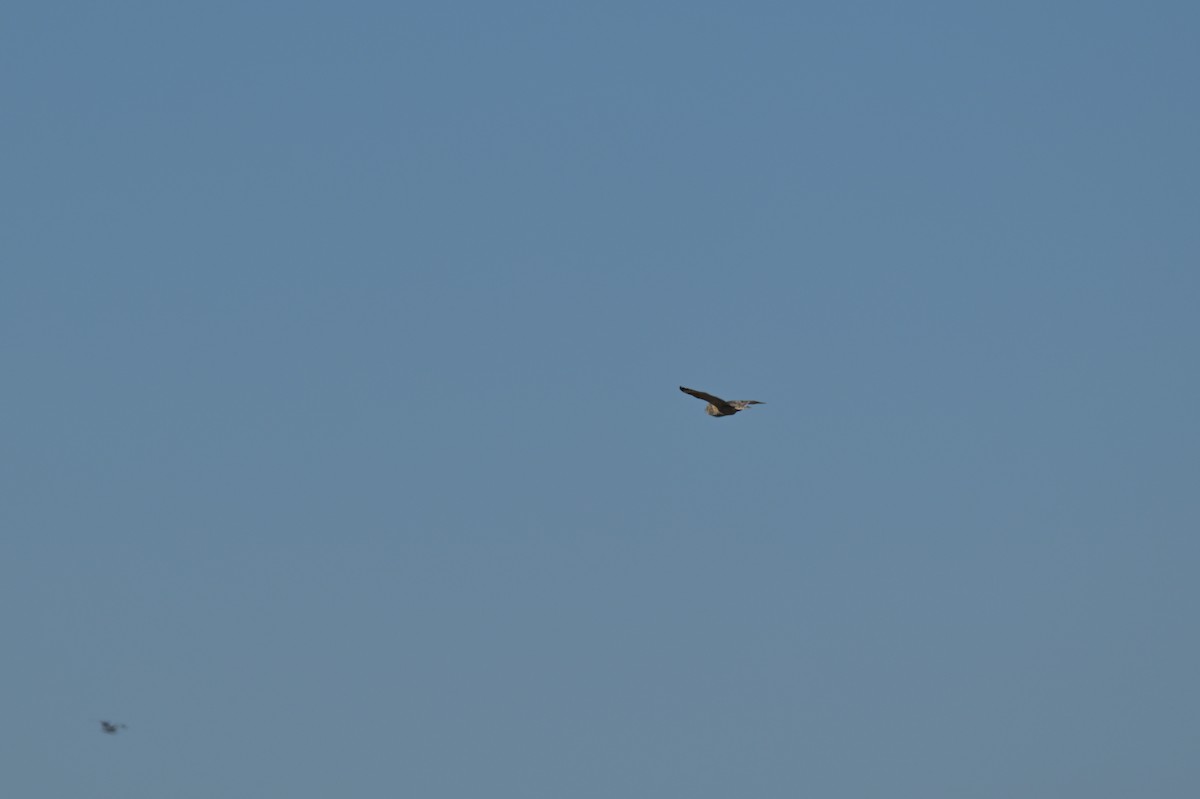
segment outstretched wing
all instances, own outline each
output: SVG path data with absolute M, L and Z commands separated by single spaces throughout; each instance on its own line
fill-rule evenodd
M 725 401 L 710 394 L 700 391 L 680 386 L 680 390 L 685 393 L 715 405 L 726 405 Z

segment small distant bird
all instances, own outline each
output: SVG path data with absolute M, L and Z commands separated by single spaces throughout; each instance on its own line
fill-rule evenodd
M 758 404 L 766 404 L 759 401 L 751 400 L 738 400 L 726 401 L 704 392 L 680 386 L 680 391 L 703 400 L 707 402 L 706 412 L 711 416 L 720 417 L 732 415 L 747 408 L 751 405 Z
M 102 730 L 105 734 L 115 735 L 119 730 L 126 729 L 126 725 L 122 723 L 113 723 L 105 720 L 101 720 L 100 723 Z

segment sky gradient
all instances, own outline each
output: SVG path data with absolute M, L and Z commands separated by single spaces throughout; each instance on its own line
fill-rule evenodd
M 1200 795 L 1200 639 L 1200 372 L 1199 9 L 1192 3 L 556 3 L 10 3 L 0 36 L 5 143 L 0 159 L 0 346 L 4 367 L 0 588 L 6 691 L 0 790 L 21 799 L 402 796 L 442 799 L 790 797 L 1188 799 Z M 767 403 L 714 420 L 679 385 Z M 129 724 L 117 737 L 100 734 L 99 718 Z

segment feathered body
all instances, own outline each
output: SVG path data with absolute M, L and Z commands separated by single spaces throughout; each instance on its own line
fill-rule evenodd
M 765 403 L 753 400 L 737 400 L 727 401 L 708 393 L 680 386 L 682 392 L 703 400 L 707 402 L 706 411 L 708 415 L 716 417 L 730 416 L 744 410 L 752 405 Z

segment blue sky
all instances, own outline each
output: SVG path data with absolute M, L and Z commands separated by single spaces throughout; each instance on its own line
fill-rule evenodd
M 13 3 L 0 36 L 4 123 L 0 340 L 5 390 L 0 617 L 5 633 L 4 793 L 26 799 L 389 796 L 451 797 L 1192 797 L 1198 793 L 1200 408 L 1198 12 L 1192 3 L 516 3 Z M 710 419 L 678 384 L 767 403 L 730 419 Z M 128 723 L 121 736 L 101 735 L 98 718 Z

